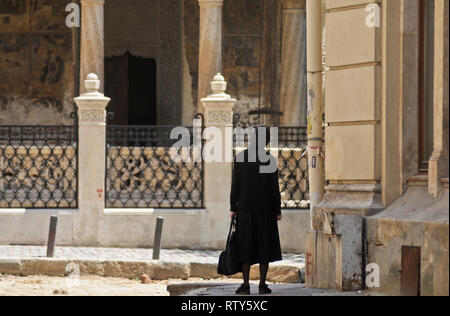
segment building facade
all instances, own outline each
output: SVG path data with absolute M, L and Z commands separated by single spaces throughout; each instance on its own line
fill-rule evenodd
M 307 237 L 307 285 L 314 287 L 335 288 L 343 290 L 359 289 L 365 285 L 375 291 L 398 295 L 448 295 L 448 241 L 449 225 L 448 166 L 448 1 L 420 1 L 414 0 L 390 1 L 326 0 L 323 12 L 315 13 L 311 3 L 307 2 L 307 19 L 320 19 L 325 26 L 324 39 L 324 65 L 325 169 L 327 184 L 324 198 L 312 210 L 312 230 Z M 311 28 L 307 36 L 321 36 Z M 309 20 L 308 26 L 316 24 Z

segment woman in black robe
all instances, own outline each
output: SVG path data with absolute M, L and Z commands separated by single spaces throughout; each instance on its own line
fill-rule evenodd
M 272 292 L 266 284 L 266 278 L 269 267 L 269 263 L 282 260 L 281 249 L 277 221 L 282 220 L 281 207 L 281 201 L 278 178 L 278 170 L 275 158 L 263 149 L 270 141 L 269 128 L 260 127 L 255 129 L 255 133 L 250 138 L 248 149 L 236 155 L 233 166 L 232 186 L 230 195 L 231 213 L 232 218 L 236 217 L 239 260 L 242 264 L 244 282 L 235 293 L 240 294 L 250 294 L 249 277 L 251 265 L 260 264 L 260 277 L 259 294 L 268 294 Z

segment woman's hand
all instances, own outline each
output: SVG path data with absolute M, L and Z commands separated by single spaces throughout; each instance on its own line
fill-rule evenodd
M 230 212 L 230 218 L 233 219 L 235 218 L 236 214 L 236 212 Z
M 282 213 L 281 215 L 280 213 L 277 217 L 277 221 L 281 221 L 283 217 Z

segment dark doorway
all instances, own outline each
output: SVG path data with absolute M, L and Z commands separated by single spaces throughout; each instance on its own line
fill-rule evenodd
M 156 103 L 157 99 L 156 92 L 156 80 L 157 74 L 156 61 L 153 59 L 133 56 L 128 51 L 124 56 L 105 58 L 105 94 L 112 99 L 108 107 L 108 111 L 114 113 L 114 117 L 110 123 L 116 125 L 157 125 L 156 110 Z
M 420 296 L 420 287 L 421 265 L 421 248 L 416 247 L 402 246 L 401 269 L 401 296 Z

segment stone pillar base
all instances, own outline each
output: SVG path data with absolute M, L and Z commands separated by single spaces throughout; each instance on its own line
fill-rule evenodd
M 357 291 L 363 289 L 363 271 L 365 260 L 363 248 L 363 217 L 359 215 L 340 214 L 335 216 L 334 221 L 334 225 L 335 233 L 331 234 L 326 232 L 317 230 L 308 232 L 306 240 L 307 255 L 306 260 L 306 287 L 311 288 L 334 289 L 340 291 Z
M 433 152 L 433 153 L 429 161 L 429 179 L 428 183 L 429 187 L 429 192 L 433 197 L 437 198 L 443 188 L 441 180 L 441 176 L 445 174 L 444 168 L 445 164 L 443 157 L 442 152 Z
M 307 274 L 306 281 L 307 287 L 331 289 L 342 291 L 356 291 L 362 289 L 365 264 L 363 237 L 365 233 L 364 222 L 364 216 L 373 216 L 384 209 L 381 200 L 381 186 L 377 184 L 332 184 L 327 187 L 327 191 L 322 202 L 318 206 L 313 208 L 313 230 L 307 234 L 306 246 L 307 250 Z
M 381 186 L 377 184 L 357 185 L 341 185 L 333 184 L 327 186 L 327 191 L 322 202 L 313 209 L 313 216 L 312 221 L 314 230 L 324 231 L 325 227 L 324 218 L 330 218 L 337 214 L 355 214 L 363 216 L 371 216 L 376 214 L 383 210 L 381 191 Z

